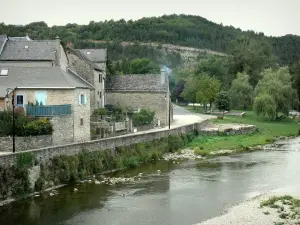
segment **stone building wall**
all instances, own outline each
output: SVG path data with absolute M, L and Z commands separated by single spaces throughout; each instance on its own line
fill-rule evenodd
M 86 141 L 90 140 L 90 117 L 91 113 L 90 102 L 90 91 L 87 89 L 76 89 L 74 93 L 73 115 L 74 123 L 73 121 L 74 127 L 74 140 L 75 142 Z M 86 96 L 86 100 L 84 104 L 80 104 L 79 101 L 79 96 L 82 95 Z
M 155 117 L 159 120 L 160 120 L 162 126 L 164 126 L 168 124 L 168 102 L 167 94 L 162 92 L 120 92 L 108 91 L 106 92 L 107 100 L 106 98 L 107 104 L 117 105 L 118 104 L 124 107 L 146 108 L 155 111 Z
M 60 145 L 74 142 L 74 127 L 73 114 L 69 115 L 65 115 L 54 117 L 51 120 L 52 126 L 53 124 L 52 141 L 52 145 Z

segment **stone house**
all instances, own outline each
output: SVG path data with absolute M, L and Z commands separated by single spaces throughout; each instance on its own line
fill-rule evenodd
M 15 107 L 21 107 L 25 109 L 27 115 L 42 117 L 60 117 L 59 121 L 56 119 L 58 126 L 53 135 L 63 143 L 69 142 L 90 140 L 90 90 L 95 89 L 92 85 L 82 78 L 74 71 L 68 68 L 68 60 L 64 49 L 61 44 L 59 39 L 53 40 L 29 40 L 21 37 L 15 38 L 11 38 L 4 35 L 0 35 L 0 108 L 11 107 L 9 102 L 4 101 L 7 88 L 13 88 L 15 96 Z M 37 107 L 32 107 L 37 101 L 41 105 Z M 12 93 L 10 92 L 10 98 Z
M 167 126 L 169 122 L 169 113 L 170 115 L 170 123 L 173 119 L 173 112 L 171 103 L 170 98 L 169 85 L 168 78 L 166 73 L 163 69 L 160 74 L 134 75 L 130 75 L 110 76 L 107 81 L 106 94 L 107 104 L 118 105 L 122 107 L 146 108 L 155 111 L 155 118 L 160 121 L 160 126 Z
M 105 93 L 106 73 L 107 49 L 74 49 L 68 46 L 67 51 L 67 55 L 69 62 L 69 67 L 82 77 L 83 79 L 87 81 L 94 86 L 94 90 L 91 91 L 91 111 L 98 108 L 102 108 L 106 105 Z

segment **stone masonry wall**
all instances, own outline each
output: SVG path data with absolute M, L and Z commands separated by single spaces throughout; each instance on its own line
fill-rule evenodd
M 90 105 L 90 91 L 86 89 L 76 89 L 74 93 L 73 115 L 74 123 L 74 141 L 76 142 L 89 141 L 90 139 L 90 110 L 91 112 Z M 86 103 L 84 104 L 80 104 L 79 101 L 79 96 L 82 94 L 86 96 Z
M 132 134 L 128 135 L 102 139 L 98 140 L 82 142 L 83 143 L 66 144 L 66 145 L 44 148 L 33 150 L 29 150 L 25 152 L 29 153 L 33 153 L 35 157 L 38 162 L 41 163 L 49 161 L 53 157 L 61 155 L 74 155 L 83 152 L 87 151 L 91 152 L 105 150 L 114 148 L 120 146 L 125 146 L 133 144 L 138 143 L 149 141 L 162 138 L 171 135 L 178 135 L 183 133 L 187 133 L 191 131 L 196 130 L 200 131 L 201 128 L 205 126 L 206 122 L 205 121 L 201 123 L 197 123 L 180 127 L 175 128 L 168 130 L 160 130 L 145 132 L 137 134 Z M 14 154 L 0 155 L 0 165 L 12 165 L 16 162 L 16 158 L 19 153 Z
M 166 99 L 166 93 L 160 92 L 117 92 L 107 91 L 106 95 L 107 99 L 106 100 L 107 104 L 110 104 L 115 105 L 119 104 L 124 107 L 130 107 L 128 106 L 139 108 L 147 108 L 155 111 L 155 117 L 161 121 L 161 125 L 164 126 L 168 124 L 168 99 Z
M 52 146 L 52 135 L 40 135 L 42 136 L 37 136 L 19 137 L 15 137 L 16 151 L 18 152 L 30 149 L 35 149 Z M 0 137 L 0 152 L 12 152 L 13 148 L 13 138 L 10 136 L 6 137 Z
M 72 143 L 74 140 L 74 135 L 73 120 L 73 116 L 72 114 L 70 115 L 66 115 L 54 117 L 51 120 L 51 122 L 53 126 L 53 130 L 52 137 L 53 145 L 60 145 L 68 143 Z

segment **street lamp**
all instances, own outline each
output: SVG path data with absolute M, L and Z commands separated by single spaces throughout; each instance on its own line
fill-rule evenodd
M 171 93 L 169 96 L 169 101 L 168 99 L 169 103 L 169 113 L 168 111 L 169 115 L 168 119 L 169 121 L 168 120 L 169 125 L 169 129 L 170 129 L 170 125 L 171 119 L 170 121 L 171 115 Z
M 13 125 L 13 153 L 15 153 L 15 119 L 14 110 L 15 112 L 14 108 L 15 109 L 14 99 L 14 95 L 15 87 L 14 89 L 10 88 L 7 88 L 6 93 L 7 91 L 6 97 L 5 95 L 5 100 L 8 105 L 9 101 L 9 93 L 12 92 L 12 109 Z

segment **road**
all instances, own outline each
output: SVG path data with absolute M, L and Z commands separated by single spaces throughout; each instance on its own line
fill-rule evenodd
M 202 114 L 198 114 L 191 112 L 184 108 L 177 105 L 173 104 L 173 121 L 171 124 L 171 128 L 176 128 L 174 127 L 182 126 L 199 122 L 201 122 L 208 119 L 215 118 L 215 116 Z

